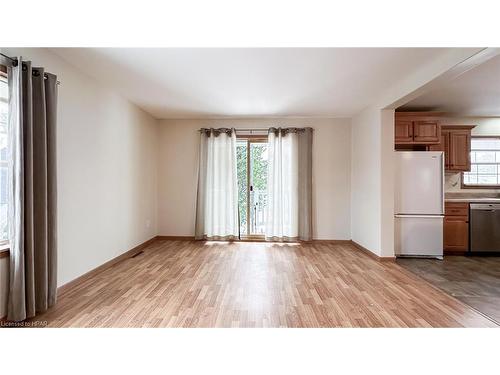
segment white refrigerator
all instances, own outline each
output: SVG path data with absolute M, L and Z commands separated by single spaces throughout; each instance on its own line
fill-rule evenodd
M 398 257 L 428 257 L 442 259 L 443 255 L 443 230 L 444 208 L 444 159 L 443 152 L 403 151 L 395 151 L 395 168 L 396 172 L 395 181 L 395 252 Z

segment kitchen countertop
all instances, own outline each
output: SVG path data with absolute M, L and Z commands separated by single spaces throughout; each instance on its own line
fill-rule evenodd
M 472 197 L 471 197 L 467 198 L 445 198 L 445 202 L 461 202 L 468 203 L 466 202 L 473 203 L 500 203 L 500 198 L 477 197 L 476 198 Z

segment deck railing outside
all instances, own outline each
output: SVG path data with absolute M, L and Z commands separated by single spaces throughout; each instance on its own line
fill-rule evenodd
M 265 210 L 267 202 L 267 192 L 265 191 L 254 190 L 251 194 L 251 200 L 250 225 L 251 223 L 250 233 L 253 235 L 265 235 L 265 229 L 266 215 Z

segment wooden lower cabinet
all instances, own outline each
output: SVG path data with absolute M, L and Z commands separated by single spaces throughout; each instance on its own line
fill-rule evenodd
M 467 217 L 456 216 L 458 217 L 445 217 L 444 222 L 444 250 L 464 251 L 468 251 L 468 237 L 469 225 Z
M 452 252 L 466 252 L 469 248 L 469 226 L 468 203 L 445 203 L 445 213 L 443 233 L 444 239 L 443 237 L 444 250 Z

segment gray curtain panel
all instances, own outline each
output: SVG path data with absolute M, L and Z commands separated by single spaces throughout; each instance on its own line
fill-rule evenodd
M 298 200 L 299 198 L 298 209 L 299 214 L 298 223 L 299 226 L 298 231 L 300 240 L 307 241 L 312 241 L 312 146 L 313 132 L 312 128 L 304 128 L 303 131 L 298 132 Z
M 9 211 L 10 243 L 10 284 L 8 306 L 8 319 L 12 321 L 20 321 L 45 311 L 56 303 L 57 275 L 57 192 L 56 169 L 56 125 L 57 103 L 57 79 L 55 75 L 44 72 L 44 68 L 33 68 L 30 61 L 22 62 L 20 58 L 18 66 L 9 70 L 9 103 L 10 167 L 11 190 L 10 195 L 11 207 Z
M 312 241 L 312 139 L 313 132 L 312 128 L 270 128 L 268 136 L 268 179 L 267 184 L 268 196 L 266 220 L 266 231 L 265 236 L 267 241 Z

